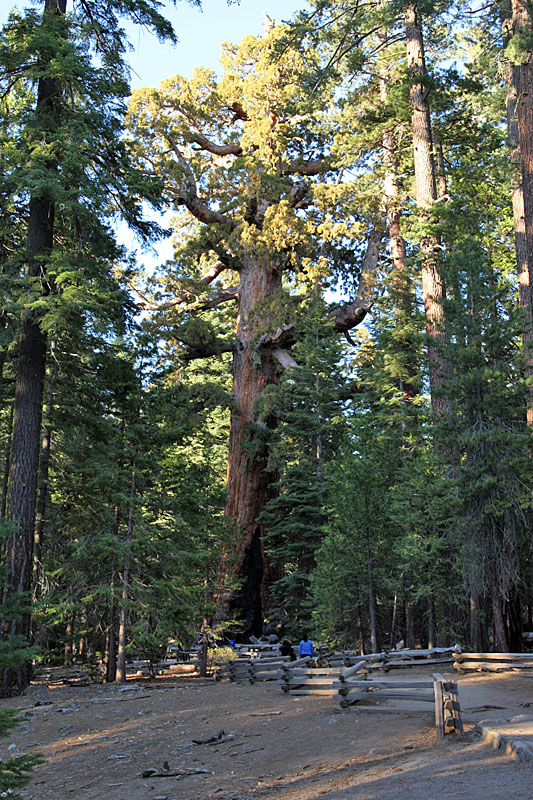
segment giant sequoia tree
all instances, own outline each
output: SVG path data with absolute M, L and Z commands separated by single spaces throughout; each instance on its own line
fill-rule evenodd
M 331 153 L 332 130 L 328 130 L 327 91 L 318 96 L 309 92 L 310 78 L 317 66 L 314 52 L 301 54 L 284 41 L 285 29 L 279 25 L 262 38 L 246 37 L 239 47 L 226 46 L 223 58 L 224 76 L 219 82 L 211 71 L 198 69 L 189 82 L 178 76 L 163 83 L 160 89 L 135 92 L 130 111 L 131 122 L 142 149 L 138 154 L 146 166 L 164 180 L 167 201 L 182 212 L 180 238 L 176 257 L 181 263 L 180 275 L 188 274 L 188 283 L 171 272 L 165 288 L 167 300 L 161 304 L 145 302 L 144 308 L 177 309 L 183 322 L 174 334 L 183 341 L 185 361 L 231 351 L 233 362 L 233 405 L 228 456 L 227 515 L 236 529 L 235 545 L 226 554 L 221 570 L 220 606 L 242 609 L 245 633 L 261 633 L 263 613 L 269 602 L 268 588 L 274 577 L 264 546 L 265 524 L 259 518 L 272 494 L 275 477 L 266 471 L 269 431 L 277 425 L 274 413 L 259 420 L 256 405 L 266 387 L 278 383 L 280 371 L 294 363 L 288 351 L 298 336 L 296 319 L 308 286 L 320 282 L 330 269 L 330 255 L 336 244 L 352 238 L 352 252 L 345 250 L 353 263 L 357 230 L 366 227 L 353 217 L 346 202 L 354 188 L 328 179 L 335 169 Z M 207 322 L 201 323 L 193 315 L 236 299 L 237 315 L 232 336 L 217 336 Z M 339 330 L 347 330 L 363 318 L 370 303 L 360 294 L 356 301 L 332 312 L 331 324 Z M 376 260 L 376 237 L 371 238 L 365 273 Z M 230 599 L 228 586 L 236 577 L 240 583 L 238 595 Z

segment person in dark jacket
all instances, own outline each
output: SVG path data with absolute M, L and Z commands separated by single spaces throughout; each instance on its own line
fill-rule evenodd
M 290 657 L 290 661 L 296 660 L 296 656 L 293 649 L 291 641 L 287 639 L 284 639 L 280 647 L 280 655 L 285 657 L 288 656 Z

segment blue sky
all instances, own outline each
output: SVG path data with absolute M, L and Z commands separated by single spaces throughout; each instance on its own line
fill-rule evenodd
M 224 0 L 203 0 L 201 10 L 183 0 L 174 6 L 169 2 L 164 13 L 172 23 L 179 39 L 178 45 L 160 44 L 155 36 L 132 25 L 127 28 L 133 49 L 127 59 L 132 67 L 131 84 L 133 89 L 145 86 L 158 86 L 161 81 L 176 74 L 189 78 L 195 67 L 202 66 L 218 70 L 221 43 L 225 41 L 238 43 L 246 34 L 263 34 L 263 10 L 278 23 L 289 20 L 295 12 L 308 7 L 305 0 L 241 0 L 230 5 Z M 171 241 L 165 240 L 156 244 L 157 255 L 153 252 L 145 254 L 142 260 L 148 268 L 155 262 L 169 258 L 172 253 Z M 25 2 L 11 2 L 7 0 L 0 0 L 0 25 L 4 23 L 10 10 L 15 7 L 23 8 L 31 4 Z M 117 232 L 119 239 L 126 244 L 135 246 L 125 225 L 120 225 Z M 67 0 L 67 8 L 72 8 L 72 0 Z M 42 7 L 43 3 L 36 4 Z
M 138 30 L 132 32 L 131 42 L 135 49 L 129 59 L 136 74 L 132 74 L 132 84 L 134 88 L 157 85 L 162 80 L 178 73 L 188 78 L 197 65 L 217 69 L 220 56 L 220 44 L 225 41 L 237 43 L 247 34 L 258 34 L 263 32 L 263 10 L 278 23 L 290 19 L 296 11 L 308 7 L 305 0 L 240 0 L 239 4 L 228 5 L 226 0 L 203 0 L 201 11 L 185 2 L 178 2 L 175 7 L 169 4 L 166 15 L 172 22 L 180 41 L 176 46 L 160 45 L 152 35 Z
M 262 33 L 263 9 L 278 23 L 290 19 L 295 12 L 307 6 L 306 0 L 242 0 L 238 3 L 227 4 L 226 0 L 203 0 L 201 10 L 188 4 L 186 0 L 182 0 L 174 6 L 169 2 L 164 13 L 170 19 L 179 38 L 178 45 L 160 44 L 153 35 L 134 26 L 127 26 L 133 50 L 127 57 L 132 67 L 132 87 L 157 86 L 160 81 L 179 73 L 189 78 L 195 66 L 204 66 L 217 70 L 220 53 L 220 46 L 223 41 L 238 43 L 245 35 Z M 0 24 L 4 24 L 10 10 L 15 7 L 22 8 L 29 6 L 30 2 L 11 2 L 7 0 L 0 0 Z M 67 0 L 67 7 L 72 9 L 72 0 Z M 37 9 L 45 4 L 37 2 Z

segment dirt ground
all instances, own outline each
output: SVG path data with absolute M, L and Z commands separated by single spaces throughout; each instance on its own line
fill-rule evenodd
M 508 674 L 459 678 L 459 690 L 466 735 L 450 734 L 437 746 L 432 712 L 395 714 L 383 711 L 341 710 L 333 697 L 287 697 L 274 682 L 254 684 L 221 683 L 193 677 L 103 686 L 50 688 L 32 685 L 24 697 L 0 701 L 0 707 L 18 707 L 23 713 L 23 724 L 0 744 L 0 759 L 23 753 L 41 753 L 45 759 L 21 794 L 26 800 L 226 800 L 316 800 L 431 800 L 444 797 L 474 800 L 531 799 L 533 795 L 533 762 L 517 762 L 482 743 L 473 735 L 474 723 L 483 718 L 506 718 L 530 712 L 533 703 L 533 679 Z M 212 737 L 218 737 L 214 743 L 198 743 Z

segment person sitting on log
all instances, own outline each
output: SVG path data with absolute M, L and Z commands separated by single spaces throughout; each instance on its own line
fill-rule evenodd
M 299 645 L 298 657 L 301 658 L 305 656 L 314 656 L 314 647 L 312 641 L 308 637 L 307 632 L 303 632 L 303 637 Z
M 293 649 L 291 641 L 287 639 L 284 639 L 280 647 L 280 655 L 284 657 L 289 656 L 291 662 L 297 659 Z

